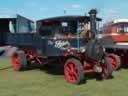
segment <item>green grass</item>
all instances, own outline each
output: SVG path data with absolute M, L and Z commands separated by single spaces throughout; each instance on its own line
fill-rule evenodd
M 21 72 L 15 72 L 12 67 L 10 60 L 11 59 L 0 59 L 0 96 L 128 96 L 128 71 L 127 69 L 123 69 L 119 71 L 115 72 L 114 71 L 113 78 L 108 80 L 102 81 L 98 81 L 94 78 L 90 78 L 85 84 L 79 85 L 79 86 L 67 83 L 65 79 L 63 74 L 52 74 L 52 71 L 51 74 L 46 71 L 47 70 L 42 71 L 39 69 L 35 69 L 27 71 Z M 52 68 L 51 70 L 53 70 Z

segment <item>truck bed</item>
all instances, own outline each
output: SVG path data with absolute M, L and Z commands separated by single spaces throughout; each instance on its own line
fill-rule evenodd
M 36 34 L 30 33 L 21 33 L 23 34 L 19 33 L 14 33 L 16 34 L 10 33 L 6 33 L 4 36 L 4 41 L 5 45 L 19 46 L 17 47 L 21 46 L 24 47 L 22 46 L 29 47 L 41 47 L 42 45 L 41 41 L 42 43 L 42 41 L 40 37 L 35 35 Z
M 64 53 L 68 46 L 72 46 L 70 47 L 73 48 L 77 50 L 78 49 L 78 45 L 77 38 L 67 39 L 69 38 L 60 38 L 56 39 L 52 37 L 53 38 L 48 37 L 50 38 L 46 37 L 42 37 L 38 35 L 37 35 L 34 33 L 7 33 L 5 34 L 4 35 L 4 43 L 5 45 L 9 45 L 14 46 L 20 48 L 18 47 L 31 48 L 36 48 L 34 49 L 42 51 L 42 54 L 44 54 L 48 56 L 64 56 Z M 81 44 L 80 45 L 81 47 L 86 44 L 87 40 L 85 39 L 81 39 L 80 42 Z

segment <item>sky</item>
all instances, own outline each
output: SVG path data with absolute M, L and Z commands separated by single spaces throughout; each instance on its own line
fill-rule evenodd
M 105 22 L 110 21 L 114 19 L 127 19 L 128 17 L 128 0 L 1 0 L 0 5 L 0 15 L 6 15 L 19 14 L 23 16 L 27 17 L 33 20 L 37 20 L 49 17 L 57 16 L 68 15 L 88 15 L 88 11 L 93 8 L 96 8 L 98 11 L 98 16 L 102 18 L 104 23 Z M 64 12 L 65 9 L 65 14 Z

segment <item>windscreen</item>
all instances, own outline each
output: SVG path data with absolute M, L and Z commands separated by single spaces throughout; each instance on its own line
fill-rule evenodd
M 40 25 L 39 32 L 41 36 L 43 36 L 48 37 L 46 36 L 50 37 L 48 36 L 53 37 L 58 37 L 63 38 L 61 37 L 66 37 L 69 35 L 67 34 L 72 34 L 73 36 L 77 35 L 78 32 L 82 31 L 82 22 L 80 22 L 76 20 L 73 20 L 69 21 L 62 21 L 56 22 L 58 21 L 54 22 L 42 22 L 41 27 Z

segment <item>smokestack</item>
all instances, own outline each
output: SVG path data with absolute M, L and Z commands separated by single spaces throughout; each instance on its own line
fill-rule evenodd
M 97 10 L 96 9 L 92 9 L 92 11 L 91 9 L 89 13 L 90 17 L 90 26 L 91 38 L 93 38 L 94 40 L 96 33 L 96 20 Z

